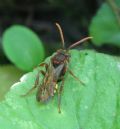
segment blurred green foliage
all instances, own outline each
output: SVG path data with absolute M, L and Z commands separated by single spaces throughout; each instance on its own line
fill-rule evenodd
M 30 71 L 31 70 L 36 66 L 42 62 L 45 56 L 45 53 L 43 45 L 41 41 L 35 33 L 29 29 L 23 26 L 18 25 L 14 25 L 6 30 L 3 35 L 3 46 L 5 53 L 10 60 L 12 62 L 19 68 L 26 71 Z
M 14 66 L 12 65 L 3 65 L 5 66 L 0 66 L 0 99 L 1 101 L 4 97 L 5 93 L 8 93 L 6 92 L 10 89 L 11 85 L 12 85 L 18 81 L 19 81 L 19 79 L 23 74 L 25 72 L 21 71 Z
M 113 45 L 119 47 L 120 47 L 120 26 L 118 22 L 118 20 L 116 16 L 114 11 L 108 3 L 104 3 L 98 11 L 96 15 L 93 18 L 89 29 L 90 33 L 94 38 L 92 40 L 95 45 L 100 46 L 104 44 Z M 120 5 L 120 0 L 115 0 L 117 1 L 111 4 L 116 4 L 119 9 Z

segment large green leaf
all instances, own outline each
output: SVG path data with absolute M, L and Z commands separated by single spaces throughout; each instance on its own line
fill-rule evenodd
M 61 107 L 62 113 L 60 114 L 58 113 L 57 104 L 58 104 L 57 99 L 57 94 L 50 100 L 47 103 L 43 104 L 38 103 L 35 98 L 36 90 L 27 97 L 21 97 L 19 96 L 25 93 L 33 86 L 35 79 L 37 73 L 40 68 L 36 68 L 33 72 L 28 73 L 21 78 L 21 81 L 12 86 L 10 92 L 6 95 L 6 99 L 0 105 L 0 124 L 1 128 L 6 129 L 12 128 L 13 129 L 22 129 L 20 128 L 29 129 L 72 129 L 119 129 L 120 127 L 120 68 L 120 61 L 115 57 L 110 56 L 103 54 L 97 53 L 93 51 L 71 51 L 71 55 L 72 55 L 70 60 L 69 67 L 74 73 L 78 77 L 85 83 L 85 86 L 82 85 L 77 81 L 68 73 L 66 73 L 65 78 L 64 89 L 62 94 L 62 98 Z
M 40 63 L 43 59 L 45 55 L 44 54 L 44 48 L 40 39 L 39 38 L 33 31 L 26 27 L 19 25 L 15 25 L 13 26 L 12 26 L 5 31 L 3 35 L 3 46 L 5 53 L 10 60 L 19 68 L 23 70 L 28 71 L 32 69 Z
M 104 3 L 98 11 L 97 13 L 92 20 L 90 27 L 90 35 L 94 36 L 92 40 L 94 44 L 99 46 L 103 44 L 110 44 L 115 45 L 120 47 L 120 27 L 119 25 L 116 17 L 110 6 L 106 3 Z M 116 3 L 119 8 L 120 6 L 120 0 L 116 0 Z

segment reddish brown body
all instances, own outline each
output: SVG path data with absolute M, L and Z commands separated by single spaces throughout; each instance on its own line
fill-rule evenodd
M 54 96 L 54 91 L 56 87 L 57 79 L 56 81 L 54 76 L 55 74 L 55 70 L 51 63 L 49 63 L 48 67 L 46 69 L 44 77 L 41 84 L 40 85 L 38 90 L 37 91 L 36 98 L 38 102 L 45 102 L 50 99 L 50 98 Z
M 61 76 L 65 76 L 64 75 L 66 72 L 67 68 L 67 64 L 69 61 L 70 56 L 66 51 L 66 50 L 61 49 L 57 51 L 55 55 L 51 58 L 51 63 L 52 63 L 54 68 L 56 68 L 61 65 L 63 65 L 63 69 L 62 67 L 61 72 L 59 76 L 58 80 L 61 80 Z
M 58 50 L 56 54 L 51 58 L 51 61 L 54 67 L 56 67 L 61 64 L 67 62 L 65 61 L 69 62 L 70 54 L 68 54 L 66 50 L 61 49 L 59 50 Z

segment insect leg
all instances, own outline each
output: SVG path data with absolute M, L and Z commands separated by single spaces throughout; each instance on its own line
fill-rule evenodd
M 76 77 L 72 71 L 68 69 L 68 72 L 78 81 L 83 85 L 85 85 L 80 79 Z
M 49 65 L 46 63 L 42 63 L 38 66 L 45 66 L 46 70 L 47 70 Z
M 40 72 L 43 73 L 41 72 L 43 71 L 39 71 L 36 77 L 35 83 L 33 87 L 25 94 L 24 94 L 20 96 L 24 97 L 28 95 L 36 88 L 37 88 L 37 87 L 39 83 L 39 78 Z
M 58 90 L 58 112 L 61 113 L 61 106 L 60 108 L 61 102 L 61 94 L 63 90 L 64 83 L 64 79 L 62 79 L 62 82 L 60 88 Z
M 46 71 L 41 70 L 40 72 L 41 72 L 44 77 L 46 73 L 44 72 Z

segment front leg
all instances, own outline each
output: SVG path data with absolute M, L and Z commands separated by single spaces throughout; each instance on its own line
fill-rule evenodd
M 46 70 L 48 69 L 49 65 L 46 63 L 44 62 L 39 65 L 40 66 L 45 66 Z
M 68 72 L 78 81 L 83 85 L 85 85 L 79 78 L 75 76 L 73 72 L 69 69 L 68 68 Z
M 67 70 L 70 74 L 71 76 L 72 74 L 72 78 L 73 77 L 83 85 L 85 85 L 84 82 L 82 82 L 79 78 L 75 76 L 73 72 L 68 68 L 68 61 L 66 62 L 65 73 Z

